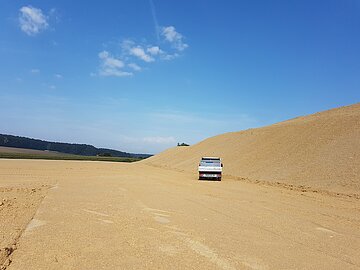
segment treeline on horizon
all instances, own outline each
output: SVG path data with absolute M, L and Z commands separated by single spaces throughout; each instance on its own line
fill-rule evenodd
M 139 154 L 129 153 L 111 149 L 101 148 L 97 148 L 91 145 L 83 144 L 70 143 L 52 142 L 12 135 L 0 134 L 0 146 L 9 147 L 31 149 L 35 150 L 54 151 L 69 154 L 87 156 L 106 156 L 117 157 L 140 158 L 146 158 L 152 155 L 144 154 Z

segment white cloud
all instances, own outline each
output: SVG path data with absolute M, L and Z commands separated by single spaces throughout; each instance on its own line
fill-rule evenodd
M 24 6 L 20 8 L 19 21 L 21 30 L 30 36 L 34 36 L 42 31 L 47 29 L 49 25 L 48 22 L 47 18 L 43 13 L 41 9 L 35 8 L 31 6 Z
M 123 50 L 123 52 L 124 50 L 127 54 L 131 48 L 135 46 L 135 42 L 130 39 L 124 39 L 121 43 L 121 47 Z
M 109 68 L 105 68 L 100 71 L 99 75 L 104 76 L 114 76 L 119 77 L 132 76 L 133 74 L 133 73 L 120 70 L 116 69 Z
M 183 39 L 183 35 L 176 31 L 175 26 L 169 26 L 167 27 L 162 27 L 161 32 L 162 42 L 165 48 L 168 47 L 164 51 L 163 47 L 157 45 L 155 46 L 151 44 L 138 44 L 132 40 L 128 39 L 123 40 L 121 44 L 122 52 L 126 59 L 128 60 L 135 57 L 146 62 L 154 62 L 157 60 L 172 60 L 180 56 L 180 53 L 188 47 L 188 44 L 184 43 Z
M 101 68 L 98 74 L 101 76 L 132 76 L 134 71 L 142 71 L 144 63 L 139 64 L 139 62 L 143 61 L 147 63 L 152 63 L 156 61 L 167 60 L 172 60 L 180 56 L 183 50 L 187 49 L 188 44 L 184 43 L 182 34 L 176 31 L 175 27 L 171 26 L 161 28 L 161 40 L 157 41 L 162 46 L 144 42 L 138 43 L 130 39 L 123 39 L 120 45 L 121 58 L 116 58 L 111 56 L 108 51 L 103 51 L 99 53 L 99 57 L 101 60 Z
M 142 140 L 143 142 L 153 144 L 166 144 L 164 145 L 172 144 L 176 142 L 175 138 L 171 136 L 167 137 L 156 136 L 154 137 L 144 137 Z
M 64 77 L 60 74 L 55 74 L 54 76 L 59 79 L 62 79 Z
M 55 85 L 50 85 L 49 88 L 53 90 L 57 88 L 56 87 Z
M 121 69 L 125 66 L 124 62 L 119 59 L 116 58 L 111 56 L 108 51 L 103 51 L 98 54 L 101 61 L 101 65 L 99 75 L 104 76 L 118 76 L 116 77 L 130 76 L 134 74 L 123 70 Z
M 134 70 L 137 71 L 141 71 L 142 68 L 138 65 L 135 63 L 129 63 L 128 66 Z
M 126 56 L 135 57 L 149 63 L 149 62 L 153 62 L 156 60 L 152 56 L 156 49 L 152 49 L 149 52 L 149 50 L 151 46 L 145 51 L 142 46 L 138 45 L 133 41 L 128 39 L 122 40 L 121 47 L 123 51 L 123 52 Z
M 107 51 L 103 51 L 99 53 L 99 58 L 103 60 L 103 65 L 107 67 L 116 68 L 120 68 L 124 67 L 124 63 L 120 60 L 110 56 L 108 52 Z
M 133 47 L 129 49 L 130 54 L 137 57 L 142 60 L 146 62 L 153 62 L 154 60 L 154 58 L 147 54 L 146 53 L 142 47 L 138 46 L 137 47 Z
M 176 139 L 172 136 L 153 136 L 138 138 L 140 137 L 134 137 L 122 136 L 123 140 L 127 143 L 138 143 L 136 144 L 142 143 L 149 144 L 153 144 L 170 145 L 176 143 Z
M 30 72 L 34 74 L 40 73 L 40 70 L 38 69 L 31 69 Z
M 52 8 L 51 10 L 50 8 L 49 15 L 49 16 L 55 20 L 56 22 L 60 22 L 61 20 L 61 16 L 58 10 L 54 8 Z
M 161 34 L 165 39 L 167 41 L 171 43 L 173 47 L 179 51 L 181 51 L 185 50 L 188 46 L 188 44 L 184 43 L 182 34 L 176 31 L 175 27 L 171 26 L 167 26 L 169 27 L 163 27 L 161 33 Z
M 179 54 L 177 53 L 173 53 L 175 54 L 164 54 L 160 57 L 164 60 L 172 60 L 176 58 L 177 57 L 179 57 Z
M 161 48 L 157 46 L 154 46 L 147 48 L 147 52 L 152 55 L 156 55 L 161 54 L 164 52 L 160 49 Z

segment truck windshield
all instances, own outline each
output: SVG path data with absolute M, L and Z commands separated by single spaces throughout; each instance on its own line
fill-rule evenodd
M 221 165 L 220 166 L 220 161 L 216 160 L 201 160 L 200 165 L 200 166 L 215 167 L 220 167 Z

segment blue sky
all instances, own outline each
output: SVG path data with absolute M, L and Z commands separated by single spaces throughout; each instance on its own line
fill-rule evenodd
M 227 1 L 203 0 L 195 1 L 139 0 L 117 1 L 12 1 L 0 0 L 0 133 L 19 135 L 55 141 L 85 143 L 132 152 L 157 153 L 180 142 L 194 144 L 208 137 L 227 132 L 262 126 L 295 117 L 360 101 L 360 2 L 356 0 L 292 1 Z

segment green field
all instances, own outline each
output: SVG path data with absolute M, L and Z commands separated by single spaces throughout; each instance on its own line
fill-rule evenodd
M 116 157 L 110 157 L 88 156 L 73 155 L 65 154 L 60 154 L 60 153 L 56 155 L 52 154 L 48 154 L 26 153 L 16 153 L 0 152 L 0 158 L 11 159 L 35 159 L 56 160 L 69 160 L 90 161 L 97 161 L 118 162 L 133 162 L 141 160 L 140 158 L 136 158 Z

